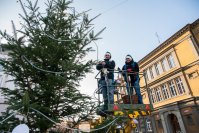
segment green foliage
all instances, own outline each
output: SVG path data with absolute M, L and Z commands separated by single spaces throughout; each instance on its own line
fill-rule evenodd
M 10 111 L 17 110 L 23 106 L 23 110 L 19 112 L 25 116 L 24 120 L 28 125 L 32 133 L 37 127 L 41 132 L 45 132 L 48 129 L 53 126 L 54 123 L 49 121 L 41 115 L 27 107 L 31 107 L 38 110 L 48 117 L 57 122 L 60 122 L 60 118 L 73 114 L 79 114 L 79 119 L 73 124 L 76 125 L 81 119 L 85 119 L 89 114 L 95 110 L 95 103 L 92 102 L 90 97 L 80 93 L 77 87 L 79 87 L 79 81 L 84 78 L 87 73 L 92 71 L 93 60 L 84 60 L 87 54 L 93 50 L 89 45 L 93 40 L 97 40 L 99 35 L 104 29 L 96 34 L 94 34 L 92 21 L 85 12 L 81 13 L 76 13 L 73 8 L 70 7 L 71 1 L 61 0 L 48 0 L 46 4 L 46 14 L 41 14 L 37 5 L 37 0 L 34 5 L 30 0 L 26 0 L 28 5 L 24 6 L 20 0 L 19 0 L 25 15 L 20 15 L 24 22 L 23 29 L 19 31 L 23 35 L 18 39 L 11 37 L 5 32 L 0 31 L 0 33 L 7 41 L 6 49 L 10 51 L 9 54 L 10 60 L 1 60 L 0 63 L 3 66 L 6 73 L 12 76 L 17 87 L 15 88 L 2 88 L 3 93 L 7 98 L 8 110 L 3 117 L 10 115 Z M 0 129 L 7 129 L 8 131 L 9 126 L 4 127 L 0 127 Z M 12 127 L 17 124 L 14 120 L 12 126 Z M 11 120 L 6 121 L 10 122 Z

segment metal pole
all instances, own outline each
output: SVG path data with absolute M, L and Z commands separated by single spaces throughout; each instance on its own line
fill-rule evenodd
M 141 128 L 140 123 L 141 125 L 140 120 L 140 116 L 138 116 L 138 131 L 141 132 Z
M 107 89 L 107 95 L 108 103 L 107 107 L 108 105 L 108 111 L 109 109 L 109 102 L 110 104 L 109 97 L 109 83 L 107 73 L 105 76 L 106 87 Z
M 13 31 L 15 41 L 16 39 L 17 41 L 17 34 L 15 26 L 13 20 L 11 20 Z
M 150 92 L 149 91 L 147 82 L 146 77 L 146 73 L 144 71 L 143 75 L 145 80 L 145 84 L 147 85 L 145 85 L 147 93 L 149 100 L 151 106 L 153 106 L 151 98 L 149 94 Z
M 98 98 L 99 108 L 100 106 L 100 95 L 99 91 L 100 87 L 99 86 L 99 80 L 97 79 L 98 91 Z
M 96 48 L 97 52 L 97 62 L 99 61 L 98 58 L 99 60 L 98 55 L 99 55 L 98 46 L 95 42 L 96 41 L 93 41 L 97 49 Z
M 98 91 L 98 96 L 99 108 L 100 106 L 100 99 L 99 88 L 100 90 L 99 86 L 100 82 L 99 84 L 99 79 L 97 77 L 100 73 L 99 71 L 95 77 L 96 80 L 97 78 Z M 96 91 L 96 93 L 97 93 L 97 92 Z
M 99 61 L 98 58 L 98 45 L 94 42 L 96 41 L 93 41 L 97 49 L 97 63 Z M 98 96 L 99 108 L 100 106 L 100 94 L 98 92 Z M 98 84 L 98 90 L 99 88 L 99 80 L 97 80 Z
M 127 91 L 129 95 L 127 96 L 129 96 L 130 104 L 132 104 L 132 101 L 130 91 L 131 88 L 130 87 L 128 79 L 127 70 L 125 73 L 127 74 L 125 74 L 126 78 L 127 82 L 126 80 L 127 84 L 127 85 L 126 89 L 128 87 Z
M 145 132 L 147 133 L 147 124 L 146 120 L 147 120 L 146 116 L 143 116 L 144 120 L 144 124 Z

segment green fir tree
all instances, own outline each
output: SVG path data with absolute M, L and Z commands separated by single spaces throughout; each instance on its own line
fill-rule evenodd
M 97 40 L 99 35 L 104 29 L 95 34 L 93 30 L 93 26 L 92 22 L 96 17 L 89 19 L 87 12 L 77 13 L 74 8 L 70 7 L 72 1 L 62 0 L 48 0 L 46 4 L 46 13 L 40 13 L 39 8 L 37 4 L 38 0 L 34 4 L 30 0 L 26 0 L 27 4 L 26 6 L 19 0 L 24 13 L 25 14 L 19 16 L 24 20 L 23 29 L 19 30 L 22 35 L 19 39 L 10 36 L 5 32 L 0 31 L 0 33 L 7 41 L 5 48 L 9 50 L 9 60 L 1 60 L 1 64 L 4 68 L 5 73 L 14 77 L 13 81 L 17 87 L 15 88 L 1 88 L 1 89 L 6 97 L 8 106 L 7 111 L 0 120 L 3 120 L 14 111 L 20 109 L 18 114 L 24 116 L 22 121 L 28 125 L 30 129 L 30 132 L 39 132 L 44 133 L 49 129 L 55 125 L 54 122 L 61 122 L 61 118 L 73 114 L 77 114 L 78 118 L 77 120 L 73 122 L 73 127 L 85 118 L 96 109 L 96 105 L 89 96 L 80 93 L 78 89 L 80 81 L 84 78 L 86 74 L 92 71 L 92 66 L 95 62 L 92 60 L 85 60 L 85 56 L 92 51 L 92 47 L 89 45 L 92 41 Z M 0 124 L 0 129 L 11 130 L 20 123 L 15 117 L 11 117 L 4 124 Z M 40 112 L 52 120 L 52 121 L 49 120 L 37 112 Z

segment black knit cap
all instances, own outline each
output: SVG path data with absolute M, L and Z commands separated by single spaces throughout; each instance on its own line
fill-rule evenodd
M 105 54 L 105 55 L 108 54 L 110 55 L 110 59 L 111 57 L 111 53 L 107 51 Z
M 132 60 L 134 59 L 132 57 L 129 53 L 127 56 L 126 54 L 126 58 L 130 58 Z

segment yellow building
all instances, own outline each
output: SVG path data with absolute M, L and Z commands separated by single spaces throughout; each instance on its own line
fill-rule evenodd
M 193 24 L 188 24 L 177 32 L 164 42 L 139 61 L 140 71 L 146 72 L 147 87 L 150 91 L 149 95 L 154 107 L 154 111 L 152 113 L 151 119 L 153 127 L 153 132 L 162 133 L 199 133 L 199 69 L 199 19 L 192 23 Z M 142 89 L 143 99 L 144 103 L 149 103 L 148 96 L 146 90 Z M 144 88 L 146 86 L 143 76 L 140 81 L 140 85 Z

